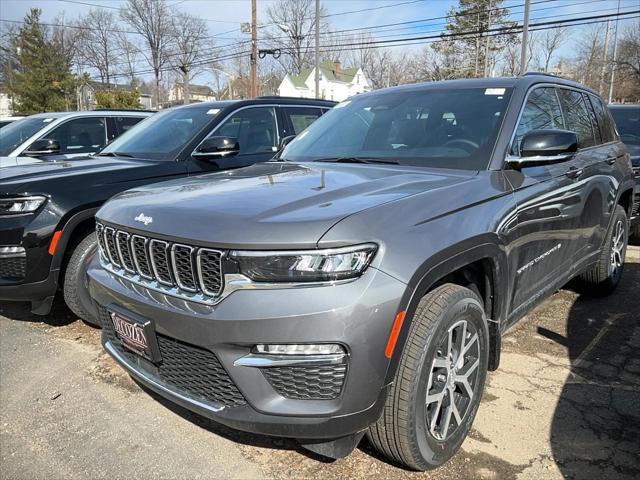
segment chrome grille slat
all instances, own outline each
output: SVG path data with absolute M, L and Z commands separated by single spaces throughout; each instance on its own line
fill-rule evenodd
M 131 235 L 131 244 L 132 254 L 137 273 L 142 277 L 148 279 L 153 279 L 152 272 L 149 263 L 147 248 L 148 238 L 138 235 Z
M 171 248 L 171 260 L 174 274 L 178 287 L 189 292 L 197 292 L 198 290 L 197 284 L 195 280 L 193 256 L 194 248 L 190 246 L 181 244 L 173 244 Z
M 115 230 L 110 227 L 104 227 L 104 233 L 105 243 L 107 248 L 107 252 L 109 260 L 116 266 L 120 268 L 121 266 L 117 249 L 115 242 Z
M 116 244 L 122 266 L 127 272 L 131 273 L 135 273 L 135 266 L 131 254 L 130 244 L 129 242 L 130 236 L 127 232 L 121 231 L 117 231 L 115 236 L 116 240 Z
M 171 266 L 169 260 L 169 243 L 167 242 L 155 239 L 150 239 L 149 249 L 152 269 L 155 277 L 158 282 L 168 286 L 173 286 L 174 284 L 171 272 Z
M 224 277 L 222 266 L 223 251 L 193 246 L 152 238 L 96 223 L 96 230 L 102 255 L 101 262 L 108 270 L 143 286 L 194 301 L 208 303 L 217 301 L 224 290 Z
M 219 295 L 222 290 L 222 252 L 217 250 L 207 249 L 203 248 L 198 250 L 196 258 L 198 279 L 201 289 L 205 294 L 213 296 Z

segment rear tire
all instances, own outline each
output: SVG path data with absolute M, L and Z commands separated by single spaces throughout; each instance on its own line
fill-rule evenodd
M 420 302 L 416 310 L 393 384 L 390 388 L 381 418 L 369 428 L 367 435 L 370 442 L 377 450 L 391 460 L 415 470 L 425 470 L 439 466 L 456 453 L 470 429 L 479 405 L 487 373 L 489 341 L 487 324 L 480 299 L 469 289 L 453 284 L 445 284 L 428 293 Z
M 95 231 L 87 235 L 77 244 L 72 252 L 66 265 L 64 276 L 63 292 L 65 301 L 67 305 L 79 318 L 93 326 L 99 327 L 101 326 L 96 314 L 88 289 L 88 284 L 86 276 L 86 271 L 89 264 L 97 252 L 97 241 Z
M 628 223 L 626 213 L 622 206 L 617 205 L 615 210 L 610 228 L 605 239 L 604 246 L 597 263 L 591 269 L 580 276 L 580 279 L 586 288 L 586 292 L 595 296 L 605 296 L 610 294 L 614 291 L 621 279 L 624 267 L 628 237 Z

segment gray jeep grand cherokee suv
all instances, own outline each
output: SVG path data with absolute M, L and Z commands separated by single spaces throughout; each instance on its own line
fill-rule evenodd
M 182 406 L 240 430 L 298 439 L 307 449 L 335 458 L 348 454 L 366 433 L 371 444 L 390 459 L 414 469 L 428 469 L 443 463 L 457 451 L 471 426 L 481 398 L 487 370 L 498 368 L 502 332 L 576 275 L 595 293 L 608 293 L 619 283 L 623 268 L 634 182 L 628 153 L 615 132 L 609 113 L 597 94 L 576 83 L 550 76 L 527 75 L 517 78 L 453 81 L 403 86 L 360 95 L 338 105 L 290 142 L 278 159 L 252 167 L 133 189 L 112 198 L 97 214 L 101 253 L 89 270 L 90 291 L 102 315 L 104 348 L 139 382 Z

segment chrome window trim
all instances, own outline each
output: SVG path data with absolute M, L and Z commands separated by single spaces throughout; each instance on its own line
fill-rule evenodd
M 594 95 L 587 90 L 584 90 L 566 85 L 549 83 L 540 83 L 532 86 L 527 92 L 522 104 L 508 144 L 507 154 L 503 163 L 503 168 L 510 163 L 514 163 L 516 159 L 524 158 L 520 156 L 511 154 L 511 147 L 515 138 L 516 132 L 530 95 L 535 90 L 539 88 L 554 88 L 556 97 L 559 104 L 564 126 L 567 128 L 564 113 L 557 89 L 559 88 L 576 91 L 582 94 L 583 93 Z M 592 148 L 596 148 L 614 142 L 615 141 L 605 143 L 595 144 L 589 147 L 579 148 L 578 152 L 587 150 Z
M 215 132 L 221 128 L 230 117 L 243 110 L 253 108 L 274 108 L 274 113 L 276 127 L 277 141 L 275 148 L 279 145 L 281 140 L 280 135 L 280 127 L 278 117 L 278 113 L 275 109 L 277 108 L 288 107 L 305 108 L 310 106 L 310 105 L 295 104 L 287 105 L 272 103 L 267 104 L 247 105 L 234 110 L 228 114 L 212 129 L 210 133 L 205 136 L 193 150 L 190 155 L 193 157 L 200 145 L 208 138 L 212 136 Z M 270 153 L 268 152 L 255 152 L 258 153 Z M 323 107 L 317 106 L 318 109 Z M 277 151 L 273 151 L 274 155 Z M 242 153 L 237 154 L 242 156 Z M 316 108 L 315 105 L 311 107 Z
M 161 278 L 158 273 L 157 266 L 155 260 L 155 256 L 153 252 L 153 244 L 163 244 L 166 258 L 168 263 L 170 261 L 169 242 L 161 240 L 155 239 L 150 239 L 149 244 L 149 254 L 152 271 L 154 275 L 157 282 L 164 285 L 169 286 L 174 286 L 173 282 L 167 282 Z M 173 276 L 171 273 L 171 268 L 169 268 L 169 277 L 173 280 Z M 168 264 L 167 267 L 171 267 Z
M 137 274 L 142 278 L 149 280 L 153 280 L 153 277 L 145 275 L 142 271 L 139 264 L 134 244 L 135 238 L 140 238 L 144 240 L 144 246 L 143 248 L 148 262 L 148 238 L 140 235 L 135 234 L 131 236 L 130 242 L 133 260 L 136 267 Z
M 220 293 L 224 287 L 224 278 L 222 262 L 223 252 L 220 250 L 204 248 L 200 248 L 197 250 L 196 259 L 197 283 L 199 283 L 201 289 L 204 294 L 209 295 L 213 297 L 217 297 Z M 218 262 L 219 264 L 221 285 L 217 292 L 214 292 L 206 288 L 203 277 L 202 272 L 202 267 L 201 256 L 203 252 L 212 252 L 218 254 L 219 258 Z
M 197 287 L 198 281 L 193 275 L 194 269 L 194 265 L 193 252 L 195 248 L 189 245 L 182 244 L 178 243 L 174 243 L 171 247 L 171 259 L 173 270 L 175 277 L 176 283 L 180 289 L 192 293 L 198 292 L 198 288 L 193 289 L 190 287 L 185 286 L 182 282 L 180 278 L 180 274 L 177 265 L 175 255 L 176 248 L 184 248 L 189 249 L 189 253 L 191 266 L 192 278 L 193 282 Z
M 122 249 L 120 239 L 121 234 L 125 236 L 125 242 L 129 248 L 130 256 L 132 259 L 130 239 L 131 235 L 127 232 L 119 230 L 117 230 L 115 236 L 116 245 L 121 263 L 124 270 L 130 273 L 134 273 L 134 271 L 128 268 L 122 254 Z

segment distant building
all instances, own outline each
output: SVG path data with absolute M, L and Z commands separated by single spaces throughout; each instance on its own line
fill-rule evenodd
M 357 67 L 342 69 L 340 61 L 337 60 L 333 62 L 329 61 L 324 62 L 319 65 L 320 76 L 319 81 L 319 92 L 315 92 L 315 68 L 303 70 L 300 75 L 286 75 L 277 90 L 280 96 L 308 98 L 319 98 L 338 101 L 342 101 L 351 96 L 371 90 L 371 84 L 361 68 Z
M 203 85 L 189 84 L 189 92 L 190 102 L 216 101 L 215 95 L 213 91 L 209 86 Z M 183 91 L 183 83 L 175 83 L 169 92 L 169 103 L 179 102 L 184 100 Z

